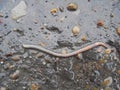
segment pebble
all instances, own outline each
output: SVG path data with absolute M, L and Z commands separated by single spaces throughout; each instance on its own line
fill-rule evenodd
M 15 61 L 19 61 L 20 59 L 20 55 L 15 55 L 10 58 Z
M 11 69 L 15 67 L 15 65 L 10 65 L 12 64 L 8 63 L 4 65 L 4 69 L 6 70 Z
M 97 70 L 94 71 L 97 76 L 100 76 L 100 72 Z
M 105 52 L 105 54 L 110 54 L 111 53 L 111 49 L 106 49 Z
M 40 28 L 41 30 L 45 29 L 45 25 L 41 25 Z
M 65 36 L 63 34 L 62 38 L 61 38 L 57 40 L 57 44 L 61 47 L 73 47 L 73 43 L 69 40 L 67 40 L 63 37 Z
M 108 87 L 106 87 L 105 90 L 114 90 L 112 88 Z
M 30 68 L 30 66 L 25 64 L 22 64 L 21 67 L 22 69 L 26 69 L 26 70 Z
M 116 30 L 118 35 L 120 35 L 120 27 L 118 27 L 117 30 Z
M 118 90 L 120 90 L 120 85 L 118 83 L 117 86 Z
M 37 56 L 37 58 L 41 58 L 43 55 L 43 53 L 39 53 L 35 56 Z
M 61 23 L 62 22 L 65 20 L 65 17 L 62 17 L 59 19 Z
M 67 51 L 64 49 L 62 49 L 62 54 L 67 54 Z
M 23 58 L 27 58 L 28 57 L 28 53 L 27 52 L 23 54 Z
M 56 8 L 52 8 L 54 9 L 51 9 L 50 13 L 54 15 L 54 14 L 58 12 L 58 9 Z
M 3 13 L 0 12 L 0 17 L 3 17 Z
M 120 68 L 117 72 L 120 76 Z
M 0 79 L 6 76 L 6 74 L 1 72 L 0 75 Z
M 99 53 L 102 52 L 102 47 L 100 47 L 95 51 Z
M 9 69 L 13 69 L 15 66 L 16 65 L 11 65 L 10 64 Z
M 4 37 L 3 36 L 0 32 L 0 38 Z
M 98 88 L 94 87 L 93 90 L 100 90 Z
M 100 63 L 98 64 L 104 64 L 105 62 L 105 60 L 104 59 L 100 59 L 98 62 Z
M 26 16 L 27 10 L 26 12 L 27 7 L 26 3 L 24 1 L 20 1 L 20 3 L 14 7 L 11 11 L 11 16 L 13 20 L 15 20 L 19 19 L 19 18 L 24 16 L 25 14 Z
M 31 60 L 33 58 L 30 54 L 29 57 Z
M 0 90 L 7 90 L 7 88 L 5 87 L 1 87 Z
M 86 41 L 87 39 L 86 35 L 83 35 L 81 38 L 82 41 Z
M 82 59 L 83 58 L 82 53 L 78 53 L 80 54 L 77 54 L 77 58 L 80 59 Z
M 69 3 L 67 6 L 67 10 L 72 11 L 76 11 L 78 9 L 78 5 L 75 3 Z
M 8 57 L 13 55 L 13 53 L 11 52 L 7 53 L 6 52 L 5 56 Z
M 38 44 L 43 47 L 47 46 L 46 45 L 45 43 L 41 42 Z
M 89 90 L 90 86 L 91 85 L 86 84 L 88 85 L 85 85 L 85 89 Z M 80 90 L 80 89 L 79 88 L 79 90 Z
M 0 62 L 0 64 L 4 64 L 5 60 L 1 59 Z
M 40 88 L 38 84 L 34 83 L 32 85 L 31 83 L 30 90 L 39 90 L 39 88 Z
M 108 26 L 104 26 L 104 29 L 109 29 L 109 27 Z
M 44 61 L 41 63 L 44 65 L 46 65 L 46 62 Z
M 60 6 L 59 9 L 61 12 L 64 12 L 64 7 Z
M 15 33 L 18 29 L 17 28 L 13 28 L 13 30 Z
M 46 28 L 48 30 L 52 32 L 61 33 L 63 31 L 60 29 L 56 26 L 50 25 L 51 26 L 47 25 Z
M 74 36 L 78 35 L 80 31 L 80 27 L 79 26 L 75 26 L 72 28 L 72 32 Z
M 9 76 L 13 79 L 17 79 L 20 75 L 20 70 L 17 70 L 12 74 Z
M 97 26 L 103 26 L 104 25 L 103 21 L 99 20 L 97 22 Z
M 38 20 L 36 19 L 34 19 L 34 23 L 37 24 L 38 24 Z
M 113 12 L 112 14 L 111 12 L 110 17 L 112 17 L 113 19 L 114 15 Z
M 4 66 L 5 71 L 6 70 L 9 69 L 11 65 L 9 64 L 11 63 L 6 63 Z
M 37 54 L 39 52 L 36 50 L 29 50 L 29 54 Z
M 0 18 L 0 24 L 4 23 L 3 22 L 2 18 L 1 20 Z
M 106 86 L 110 86 L 111 85 L 113 81 L 112 77 L 108 77 L 105 79 L 104 80 L 103 84 Z

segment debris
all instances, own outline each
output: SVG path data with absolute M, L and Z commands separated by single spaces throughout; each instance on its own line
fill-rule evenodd
M 26 12 L 27 7 L 26 3 L 23 1 L 20 2 L 20 3 L 11 10 L 11 16 L 13 20 L 16 20 L 20 18 L 21 17 L 26 15 L 27 11 Z

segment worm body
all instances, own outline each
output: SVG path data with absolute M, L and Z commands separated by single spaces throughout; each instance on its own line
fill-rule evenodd
M 64 54 L 54 53 L 56 52 L 51 51 L 40 46 L 35 45 L 31 45 L 23 44 L 23 47 L 26 48 L 30 48 L 39 50 L 54 56 L 59 57 L 69 57 L 83 52 L 91 49 L 97 46 L 102 46 L 106 48 L 110 48 L 110 46 L 109 45 L 102 42 L 98 42 L 94 43 L 85 47 L 82 48 L 76 51 L 70 53 Z

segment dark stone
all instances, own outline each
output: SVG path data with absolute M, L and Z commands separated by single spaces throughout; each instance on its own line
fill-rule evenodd
M 90 79 L 91 82 L 95 82 L 95 78 L 97 78 L 95 76 L 91 76 Z
M 61 12 L 64 12 L 64 7 L 60 6 L 59 9 Z
M 58 40 L 57 42 L 59 46 L 63 47 L 67 46 L 68 47 L 73 47 L 73 43 L 69 42 L 71 41 L 63 40 Z
M 15 31 L 21 35 L 24 36 L 24 30 L 22 29 L 16 29 Z
M 117 41 L 109 40 L 107 43 L 111 46 L 115 47 L 119 57 L 120 57 L 120 40 Z
M 61 33 L 62 32 L 58 27 L 54 26 L 46 26 L 46 29 L 53 32 Z

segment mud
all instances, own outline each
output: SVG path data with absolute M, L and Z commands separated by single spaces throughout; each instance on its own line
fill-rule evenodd
M 24 0 L 27 6 L 27 14 L 16 21 L 11 18 L 11 10 L 22 0 L 0 0 L 0 14 L 3 14 L 0 17 L 0 82 L 0 90 L 4 87 L 7 90 L 108 90 L 105 88 L 109 88 L 112 90 L 120 90 L 120 72 L 118 72 L 120 69 L 120 36 L 116 32 L 116 28 L 120 26 L 120 0 L 60 0 L 59 1 L 53 0 Z M 88 51 L 84 52 L 79 55 L 74 56 L 66 58 L 61 58 L 49 55 L 49 54 L 36 50 L 26 49 L 22 47 L 22 44 L 31 44 L 40 45 L 49 50 L 59 53 L 61 53 L 64 48 L 67 52 L 71 52 L 79 49 L 86 45 L 100 41 L 109 44 L 111 48 L 115 48 L 117 52 L 112 52 L 108 54 L 105 53 L 105 47 L 96 47 Z M 68 11 L 66 7 L 71 2 L 78 4 L 78 9 L 75 11 Z M 75 25 L 80 25 L 80 33 L 76 36 L 73 35 L 71 30 Z M 103 81 L 108 77 L 112 77 L 113 82 L 109 86 Z M 18 70 L 20 72 L 16 79 L 9 77 Z M 15 61 L 11 58 L 15 55 L 20 55 L 20 60 Z M 99 20 L 103 21 L 103 26 L 97 27 L 97 21 Z M 54 8 L 58 8 L 58 11 L 52 15 L 50 11 Z M 41 53 L 41 57 L 37 57 L 38 53 Z M 85 36 L 87 40 L 81 40 Z M 97 52 L 99 48 L 101 48 L 101 52 Z

